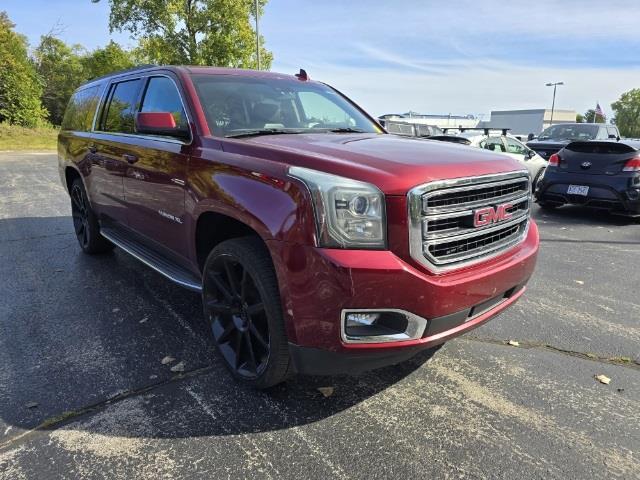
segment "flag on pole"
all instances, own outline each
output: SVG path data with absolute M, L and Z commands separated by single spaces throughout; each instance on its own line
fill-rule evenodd
M 594 112 L 594 122 L 596 121 L 598 116 L 602 117 L 605 121 L 606 120 L 606 116 L 602 110 L 599 104 L 599 102 L 598 101 Z

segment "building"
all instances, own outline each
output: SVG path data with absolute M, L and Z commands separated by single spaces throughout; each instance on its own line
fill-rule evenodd
M 443 115 L 421 114 L 414 112 L 408 112 L 401 114 L 388 114 L 380 116 L 379 119 L 383 120 L 395 120 L 410 123 L 432 125 L 442 128 L 453 127 L 464 127 L 468 128 L 477 126 L 479 119 L 472 115 L 460 116 L 462 115 Z
M 551 125 L 551 109 L 529 109 L 527 110 L 492 111 L 490 120 L 481 122 L 481 127 L 498 128 L 511 128 L 510 134 L 526 137 L 529 134 L 539 135 L 543 130 Z M 553 111 L 553 124 L 572 123 L 576 123 L 576 112 L 573 110 L 556 110 Z

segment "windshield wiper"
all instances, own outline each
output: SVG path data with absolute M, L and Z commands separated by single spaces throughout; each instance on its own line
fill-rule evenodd
M 365 133 L 364 130 L 350 127 L 340 127 L 342 128 L 337 128 L 329 129 L 326 131 L 333 133 Z
M 305 132 L 298 130 L 274 129 L 251 129 L 225 135 L 225 137 L 230 138 L 237 138 L 251 136 L 267 135 L 282 134 L 300 134 Z

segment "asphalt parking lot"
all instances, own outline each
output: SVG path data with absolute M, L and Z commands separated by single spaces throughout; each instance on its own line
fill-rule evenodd
M 55 154 L 2 154 L 0 163 L 0 479 L 135 478 L 640 478 L 640 224 L 572 207 L 548 214 L 534 207 L 542 238 L 538 269 L 524 298 L 513 308 L 481 328 L 402 365 L 351 378 L 298 378 L 267 392 L 254 392 L 235 383 L 217 358 L 203 322 L 198 295 L 180 289 L 117 248 L 112 254 L 92 257 L 81 254 L 73 233 L 68 199 L 59 182 Z M 599 383 L 593 376 L 603 374 L 612 379 L 609 385 Z M 332 394 L 325 397 L 318 387 L 333 387 Z M 184 372 L 170 371 L 182 361 Z M 163 365 L 166 356 L 176 359 Z

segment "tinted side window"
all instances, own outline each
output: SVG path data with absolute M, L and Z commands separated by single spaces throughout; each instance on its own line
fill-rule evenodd
M 506 136 L 507 150 L 508 153 L 525 155 L 527 153 L 527 149 L 524 145 L 517 141 L 511 138 L 507 137 Z
M 488 137 L 481 147 L 492 151 L 504 153 L 506 151 L 503 143 L 500 137 Z
M 141 112 L 170 112 L 173 116 L 177 126 L 181 128 L 187 128 L 188 124 L 186 116 L 179 94 L 175 85 L 172 80 L 166 77 L 152 77 L 149 81 L 142 104 Z
M 141 85 L 141 79 L 117 83 L 112 88 L 112 95 L 104 117 L 103 131 L 123 133 L 134 133 L 134 116 L 138 109 L 137 101 L 138 97 L 138 93 Z
M 61 128 L 64 130 L 83 131 L 90 131 L 92 127 L 93 119 L 99 100 L 98 94 L 100 89 L 97 85 L 83 90 L 77 91 L 72 96 L 66 109 Z

